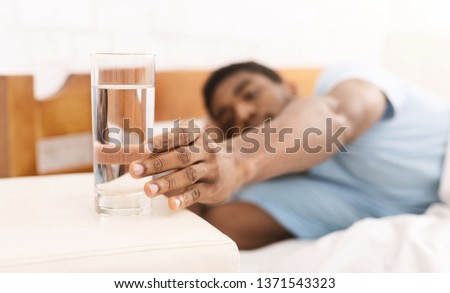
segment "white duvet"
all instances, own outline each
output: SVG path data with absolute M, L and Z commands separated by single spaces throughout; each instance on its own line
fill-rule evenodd
M 257 250 L 241 252 L 241 272 L 248 272 L 450 272 L 450 208 L 444 204 L 438 203 L 430 207 L 424 215 L 403 215 L 377 219 L 367 219 L 357 222 L 346 230 L 333 233 L 314 241 L 290 240 L 277 243 Z

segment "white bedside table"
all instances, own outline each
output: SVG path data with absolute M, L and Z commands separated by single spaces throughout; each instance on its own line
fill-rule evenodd
M 93 174 L 78 174 L 0 179 L 0 272 L 237 272 L 239 268 L 239 253 L 235 243 L 204 220 L 189 211 L 171 212 L 166 206 L 166 198 L 162 196 L 153 201 L 153 211 L 150 215 L 123 217 L 105 217 L 97 215 L 94 210 Z

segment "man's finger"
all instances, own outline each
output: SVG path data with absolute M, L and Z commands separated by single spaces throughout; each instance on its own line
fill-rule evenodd
M 200 141 L 198 144 L 194 144 L 189 146 L 178 148 L 172 151 L 148 156 L 146 159 L 133 162 L 130 166 L 130 174 L 135 178 L 139 178 L 152 175 L 171 170 L 183 168 L 204 160 L 206 157 L 206 153 L 200 145 Z
M 201 133 L 201 129 L 195 125 L 194 120 L 184 121 L 179 122 L 178 120 L 174 122 L 175 127 L 161 134 L 154 137 L 151 141 L 155 152 L 162 152 L 173 149 L 180 146 L 186 146 L 190 144 L 199 138 Z
M 168 204 L 170 209 L 174 211 L 183 208 L 190 206 L 198 202 L 206 193 L 207 187 L 207 183 L 199 183 L 188 187 L 180 194 L 174 195 L 169 197 Z
M 150 197 L 154 197 L 158 195 L 191 186 L 205 176 L 206 170 L 202 164 L 196 164 L 183 169 L 165 176 L 161 177 L 149 182 L 144 185 L 144 190 L 146 194 Z

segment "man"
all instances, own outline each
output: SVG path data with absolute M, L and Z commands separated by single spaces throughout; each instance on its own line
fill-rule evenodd
M 171 170 L 177 170 L 146 184 L 145 193 L 151 197 L 169 193 L 169 205 L 174 211 L 197 203 L 210 204 L 201 214 L 205 219 L 236 241 L 240 249 L 251 249 L 291 237 L 312 239 L 346 228 L 356 221 L 368 217 L 381 217 L 405 213 L 422 213 L 432 203 L 438 201 L 437 191 L 442 170 L 449 127 L 449 107 L 430 95 L 377 69 L 351 64 L 340 64 L 325 71 L 319 79 L 313 97 L 298 99 L 295 90 L 270 69 L 252 62 L 229 65 L 214 72 L 204 87 L 205 102 L 211 119 L 223 131 L 236 126 L 242 131 L 237 135 L 228 135 L 225 142 L 213 143 L 204 135 L 194 134 L 191 139 L 182 138 L 177 141 L 174 135 L 156 137 L 153 142 L 157 154 L 131 164 L 131 174 L 136 178 Z M 247 151 L 250 136 L 260 147 Z M 303 138 L 301 149 L 294 144 Z M 253 127 L 246 132 L 241 129 Z

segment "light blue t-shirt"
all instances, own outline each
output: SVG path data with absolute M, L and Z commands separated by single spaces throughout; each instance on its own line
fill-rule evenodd
M 333 87 L 344 80 L 353 79 L 361 79 L 372 83 L 382 91 L 388 100 L 388 104 L 384 117 L 364 134 L 352 143 L 346 146 L 348 152 L 341 152 L 322 164 L 312 169 L 310 174 L 319 178 L 332 181 L 364 191 L 369 196 L 376 196 L 379 201 L 395 202 L 411 212 L 422 212 L 430 202 L 430 198 L 438 201 L 438 186 L 442 171 L 450 123 L 450 116 L 449 105 L 430 93 L 411 85 L 388 73 L 379 68 L 353 64 L 345 63 L 333 66 L 323 73 L 316 84 L 315 95 L 320 96 L 327 94 Z

